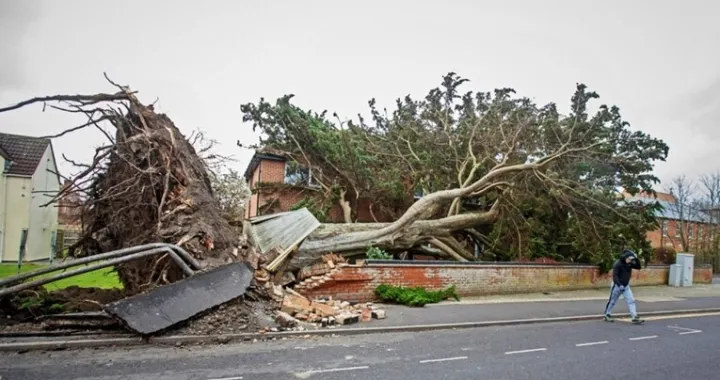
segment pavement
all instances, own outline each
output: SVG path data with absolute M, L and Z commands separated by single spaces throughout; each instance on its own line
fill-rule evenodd
M 15 380 L 45 379 L 64 380 L 77 379 L 126 380 L 220 380 L 319 379 L 334 380 L 361 379 L 368 380 L 505 379 L 509 380 L 606 379 L 685 380 L 692 378 L 717 378 L 720 368 L 720 313 L 715 315 L 654 318 L 641 327 L 622 321 L 611 323 L 596 321 L 426 332 L 327 337 L 304 340 L 289 340 L 201 347 L 145 347 L 16 354 L 0 353 L 0 378 Z
M 461 323 L 485 321 L 496 321 L 602 315 L 609 295 L 609 289 L 571 291 L 563 292 L 509 295 L 469 298 L 462 298 L 460 302 L 448 301 L 438 304 L 427 305 L 423 308 L 412 308 L 395 305 L 382 305 L 387 311 L 387 318 L 383 320 L 375 320 L 371 323 L 363 323 L 345 326 L 349 328 L 384 327 Z M 697 285 L 687 288 L 675 288 L 665 286 L 632 288 L 639 313 L 650 312 L 720 308 L 720 285 Z M 629 312 L 624 300 L 619 300 L 613 312 L 619 314 Z
M 460 302 L 450 301 L 421 308 L 413 308 L 396 305 L 383 305 L 387 312 L 387 319 L 342 326 L 338 329 L 321 329 L 322 333 L 329 334 L 401 332 L 397 330 L 413 331 L 494 325 L 499 325 L 531 320 L 535 323 L 542 323 L 551 318 L 586 319 L 601 315 L 607 300 L 608 292 L 602 289 L 551 293 L 511 295 L 476 298 L 463 298 Z M 681 312 L 691 310 L 712 309 L 716 312 L 720 307 L 720 285 L 698 285 L 688 288 L 654 287 L 639 287 L 633 289 L 640 314 L 656 312 Z M 142 340 L 132 335 L 111 335 L 95 336 L 80 335 L 60 337 L 16 337 L 0 336 L 0 351 L 28 349 L 46 349 L 50 347 L 68 346 L 71 342 L 74 347 L 125 345 L 142 344 Z M 196 342 L 213 342 L 215 338 L 196 337 L 192 339 L 185 337 L 170 337 L 153 341 L 168 344 Z M 617 315 L 627 313 L 627 305 L 621 299 L 613 312 Z M 232 340 L 253 339 L 257 336 L 240 336 Z M 304 335 L 309 332 L 299 332 L 295 335 Z

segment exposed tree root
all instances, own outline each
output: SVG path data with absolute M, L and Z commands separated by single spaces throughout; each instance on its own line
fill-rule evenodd
M 109 143 L 98 148 L 91 164 L 77 164 L 82 170 L 70 179 L 71 185 L 65 188 L 47 204 L 72 193 L 79 193 L 84 201 L 81 215 L 82 233 L 78 242 L 69 250 L 72 256 L 85 256 L 151 242 L 165 242 L 182 246 L 197 259 L 211 267 L 237 258 L 231 253 L 238 243 L 239 233 L 222 218 L 218 202 L 214 199 L 207 166 L 191 144 L 166 115 L 155 113 L 152 105 L 143 105 L 127 87 L 119 86 L 108 79 L 119 91 L 113 94 L 79 95 L 61 95 L 31 99 L 0 110 L 4 112 L 37 103 L 43 103 L 61 111 L 85 114 L 89 122 L 61 132 L 56 136 L 87 127 L 94 127 L 103 132 Z M 133 294 L 158 285 L 175 281 L 184 276 L 171 259 L 164 256 L 136 261 L 118 266 L 119 276 L 128 294 Z

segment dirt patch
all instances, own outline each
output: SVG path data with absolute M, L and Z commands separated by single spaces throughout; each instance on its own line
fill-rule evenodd
M 198 317 L 191 320 L 179 328 L 172 329 L 162 335 L 204 335 L 227 334 L 250 333 L 257 332 L 268 326 L 275 326 L 274 321 L 269 316 L 277 309 L 278 305 L 273 305 L 266 301 L 259 302 L 240 298 L 229 302 L 209 311 Z
M 99 305 L 110 303 L 121 299 L 125 296 L 123 291 L 119 289 L 82 288 L 72 286 L 67 288 L 49 293 L 53 297 L 57 297 L 57 299 L 64 299 L 68 302 L 74 302 L 79 304 L 85 301 L 90 301 L 87 303 L 93 303 L 95 307 L 91 310 L 98 310 Z M 92 311 L 90 310 L 73 310 L 76 311 Z
M 43 290 L 30 290 L 22 292 L 12 297 L 7 297 L 0 299 L 0 330 L 4 330 L 7 326 L 20 324 L 25 325 L 41 315 L 93 311 L 101 311 L 103 304 L 115 301 L 124 297 L 123 290 L 116 289 L 81 288 L 73 286 L 58 291 L 50 292 Z

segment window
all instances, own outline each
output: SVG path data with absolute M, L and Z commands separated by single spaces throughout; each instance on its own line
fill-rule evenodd
M 705 227 L 704 225 L 700 225 L 699 227 L 698 225 L 698 240 L 702 240 L 703 238 L 703 232 Z
M 666 220 L 662 220 L 661 229 L 661 233 L 664 235 L 669 233 L 668 226 L 668 221 Z
M 312 170 L 301 166 L 296 163 L 292 162 L 288 162 L 285 166 L 285 172 L 284 183 L 290 185 L 313 187 L 317 187 L 319 186 L 314 180 Z
M 689 225 L 688 228 L 687 237 L 688 239 L 692 239 L 693 238 L 694 228 L 696 226 L 692 225 Z
M 680 228 L 681 230 L 681 226 L 677 221 L 674 223 L 675 231 L 675 237 L 679 238 L 680 236 L 681 238 Z

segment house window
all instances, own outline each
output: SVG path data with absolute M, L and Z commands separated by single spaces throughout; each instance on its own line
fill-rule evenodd
M 703 232 L 705 227 L 704 225 L 700 225 L 699 227 L 698 225 L 698 239 L 701 240 L 703 239 Z
M 288 162 L 285 166 L 285 170 L 284 183 L 290 185 L 313 187 L 317 187 L 319 186 L 313 178 L 313 174 L 311 169 L 301 166 L 296 163 L 292 163 Z
M 661 232 L 663 235 L 668 234 L 669 230 L 668 229 L 668 221 L 666 220 L 662 220 L 661 227 Z
M 681 226 L 677 221 L 674 223 L 675 227 L 675 237 L 680 238 L 681 236 Z
M 693 238 L 694 228 L 696 226 L 692 225 L 689 225 L 687 235 L 688 239 L 692 239 Z

